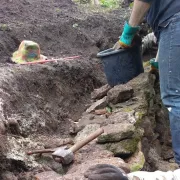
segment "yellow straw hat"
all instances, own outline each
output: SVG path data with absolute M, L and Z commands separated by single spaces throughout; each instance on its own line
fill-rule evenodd
M 18 50 L 15 52 L 13 54 L 12 58 L 11 58 L 13 62 L 17 63 L 18 64 L 29 62 L 43 60 L 47 59 L 47 57 L 40 54 L 40 49 L 39 44 L 36 44 L 38 43 L 31 41 L 25 40 L 23 41 L 22 41 L 20 45 Z

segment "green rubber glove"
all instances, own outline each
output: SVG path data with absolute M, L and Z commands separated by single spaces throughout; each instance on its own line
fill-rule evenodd
M 151 66 L 150 73 L 155 75 L 156 79 L 155 83 L 156 82 L 159 81 L 159 67 L 158 62 L 155 61 L 155 58 L 154 58 L 149 61 L 149 62 Z
M 130 26 L 127 22 L 126 22 L 124 26 L 123 32 L 119 40 L 120 46 L 123 48 L 127 48 L 131 47 L 132 42 L 135 35 L 139 29 L 140 28 L 139 26 L 135 27 Z
M 154 58 L 149 61 L 151 66 L 152 67 L 158 70 L 159 66 L 158 68 L 158 62 L 155 61 L 155 58 Z

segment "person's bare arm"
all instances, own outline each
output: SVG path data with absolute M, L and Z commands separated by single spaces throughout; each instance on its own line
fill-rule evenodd
M 151 5 L 150 1 L 146 0 L 146 2 L 141 0 L 134 0 L 133 10 L 132 11 L 129 21 L 129 25 L 133 27 L 135 27 L 139 25 L 143 19 L 144 17 L 147 13 Z
M 152 1 L 156 1 L 154 0 L 134 0 L 134 1 L 133 9 L 129 20 L 130 21 L 125 23 L 123 31 L 118 42 L 117 41 L 113 47 L 113 48 L 117 50 L 117 49 L 122 48 L 128 48 L 132 46 L 132 41 L 136 42 L 136 39 L 134 38 L 136 34 L 139 29 L 139 26 L 142 21 L 144 17 L 147 13 L 151 6 Z

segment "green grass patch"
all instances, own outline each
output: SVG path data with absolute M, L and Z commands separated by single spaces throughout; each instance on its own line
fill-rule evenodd
M 119 7 L 120 3 L 119 0 L 100 0 L 101 6 L 105 7 L 106 8 L 115 8 Z

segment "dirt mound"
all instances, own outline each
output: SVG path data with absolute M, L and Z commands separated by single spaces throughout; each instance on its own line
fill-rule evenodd
M 0 80 L 0 134 L 2 134 L 0 140 L 0 147 L 1 167 L 1 171 L 22 172 L 29 170 L 29 166 L 24 164 L 24 149 L 31 144 L 30 140 L 35 142 L 38 139 L 33 139 L 32 136 L 39 137 L 37 144 L 36 143 L 31 148 L 42 148 L 46 147 L 36 145 L 41 143 L 41 136 L 48 137 L 52 140 L 55 135 L 58 138 L 65 138 L 69 136 L 72 122 L 77 120 L 85 109 L 87 104 L 90 103 L 90 93 L 93 89 L 102 85 L 106 82 L 100 61 L 95 58 L 97 53 L 101 50 L 112 46 L 117 39 L 121 32 L 125 17 L 129 14 L 126 9 L 110 12 L 92 12 L 78 6 L 70 0 L 1 0 L 0 13 L 0 71 L 1 75 Z M 60 57 L 74 55 L 81 55 L 81 59 L 69 61 L 61 61 L 57 63 L 51 63 L 43 65 L 29 66 L 20 66 L 11 64 L 3 64 L 10 58 L 12 54 L 19 46 L 20 42 L 25 39 L 32 40 L 39 43 L 43 54 L 50 57 Z M 7 151 L 13 150 L 9 154 L 7 159 Z
M 77 120 L 90 102 L 90 92 L 95 88 L 105 83 L 105 80 L 102 75 L 102 71 L 98 68 L 98 64 L 94 64 L 84 59 L 78 59 L 80 60 L 60 61 L 57 63 L 51 63 L 43 65 L 28 66 L 18 65 L 5 65 L 0 67 L 1 76 L 0 79 L 0 154 L 1 163 L 0 169 L 0 178 L 2 171 L 8 171 L 20 173 L 29 170 L 29 165 L 24 163 L 25 153 L 28 149 L 43 149 L 47 146 L 51 146 L 56 137 L 57 141 L 54 146 L 57 147 L 64 143 L 62 139 L 69 137 L 75 121 Z M 29 147 L 30 143 L 34 146 Z
M 82 8 L 82 9 L 69 0 L 65 1 L 53 0 L 54 1 L 42 0 L 9 0 L 9 2 L 2 0 L 0 10 L 0 50 L 1 62 L 5 62 L 18 47 L 21 41 L 25 39 L 29 40 L 33 40 L 39 43 L 42 49 L 42 53 L 48 56 L 77 55 L 82 55 L 86 57 L 95 57 L 98 51 L 112 46 L 117 39 L 121 32 L 122 26 L 124 23 L 124 19 L 129 12 L 124 9 L 107 13 L 93 13 Z
M 24 67 L 13 65 L 8 67 L 3 65 L 0 69 L 2 76 L 1 96 L 3 102 L 2 109 L 5 119 L 11 119 L 15 118 L 17 122 L 20 121 L 20 130 L 10 129 L 13 133 L 27 135 L 32 132 L 36 132 L 42 126 L 47 127 L 40 130 L 44 131 L 49 126 L 53 132 L 58 124 L 57 119 L 64 119 L 72 118 L 74 121 L 83 110 L 88 94 L 92 91 L 95 86 L 101 85 L 103 80 L 102 69 L 97 69 L 101 66 L 98 60 L 92 58 L 96 55 L 99 50 L 108 46 L 114 43 L 120 33 L 120 29 L 119 25 L 124 23 L 125 9 L 120 12 L 106 13 L 93 13 L 89 11 L 86 12 L 70 0 L 55 0 L 51 1 L 45 0 L 2 0 L 0 10 L 0 62 L 5 62 L 10 58 L 12 54 L 18 47 L 21 41 L 25 39 L 33 40 L 39 43 L 43 54 L 47 56 L 55 56 L 60 57 L 70 55 L 81 55 L 85 57 L 84 62 L 62 63 L 51 66 Z M 29 124 L 22 124 L 28 119 Z M 54 125 L 49 119 L 56 122 Z M 25 128 L 23 131 L 23 127 L 29 127 L 29 129 Z M 68 116 L 73 114 L 73 118 Z M 36 124 L 35 126 L 31 124 Z
M 102 84 L 101 78 L 98 79 L 97 75 L 93 69 L 93 65 L 83 61 L 59 62 L 58 64 L 33 66 L 19 66 L 13 65 L 9 67 L 0 68 L 1 74 L 1 79 L 0 77 L 1 84 L 0 91 L 1 109 L 4 121 L 6 125 L 10 124 L 9 131 L 15 134 L 20 134 L 24 136 L 30 135 L 32 133 L 43 133 L 44 131 L 47 133 L 59 133 L 61 136 L 69 134 L 69 127 L 70 123 L 68 119 L 76 120 L 76 119 L 83 111 L 85 107 L 84 105 L 89 102 L 89 94 L 94 88 Z M 18 127 L 14 128 L 14 122 L 17 122 Z
M 38 23 L 49 20 L 51 20 L 51 22 L 56 22 L 57 20 L 55 19 L 56 11 L 61 10 L 63 9 L 67 11 L 71 10 L 76 7 L 74 3 L 70 0 L 55 0 L 51 1 L 45 0 L 44 1 L 40 0 L 2 0 L 1 2 L 0 13 L 1 11 L 0 16 L 4 18 L 1 22 L 8 23 L 14 23 L 23 22 L 28 24 L 29 23 L 34 21 Z

